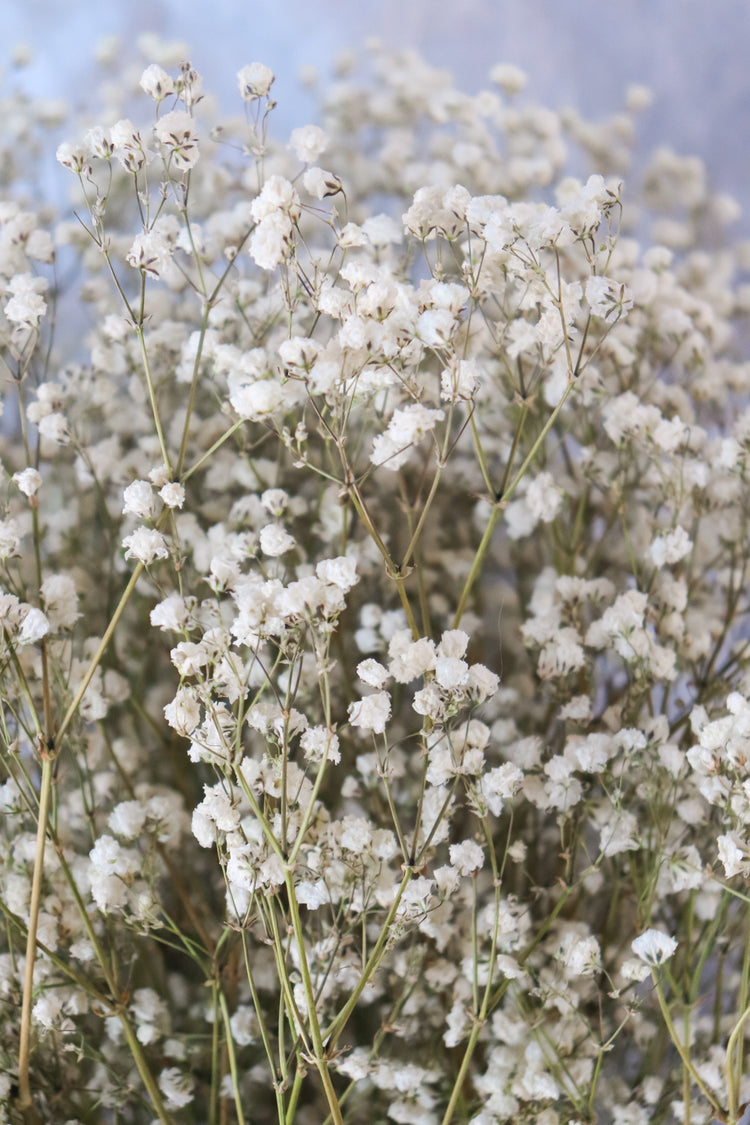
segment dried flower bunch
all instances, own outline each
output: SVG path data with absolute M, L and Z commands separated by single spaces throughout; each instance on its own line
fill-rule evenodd
M 626 179 L 642 90 L 631 90 L 627 112 L 597 125 L 525 102 L 521 72 L 498 65 L 484 91 L 470 97 L 414 56 L 373 48 L 364 78 L 349 59 L 323 97 L 320 121 L 273 140 L 273 72 L 256 62 L 238 73 L 238 117 L 218 122 L 196 72 L 161 43 L 145 44 L 153 63 L 107 87 L 93 129 L 70 120 L 56 157 L 75 177 L 75 214 L 33 210 L 34 168 L 54 115 L 49 105 L 9 97 L 0 218 L 0 326 L 6 405 L 0 533 L 2 656 L 0 1095 L 6 1122 L 247 1125 L 585 1123 L 738 1122 L 750 1089 L 744 1066 L 750 1007 L 750 681 L 747 619 L 750 500 L 750 371 L 738 329 L 750 308 L 750 249 L 725 235 L 737 206 L 710 193 L 701 163 L 657 152 L 637 188 Z

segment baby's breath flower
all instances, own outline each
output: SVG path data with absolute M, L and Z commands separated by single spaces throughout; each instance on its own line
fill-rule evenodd
M 257 382 L 236 387 L 230 395 L 230 403 L 239 416 L 249 420 L 256 421 L 267 415 L 272 414 L 281 404 L 284 400 L 284 392 L 282 387 L 273 380 L 258 380 Z
M 320 200 L 338 194 L 343 191 L 343 185 L 341 179 L 333 173 L 324 170 L 318 167 L 311 167 L 306 170 L 303 179 L 304 189 L 312 196 Z
M 242 68 L 237 75 L 238 87 L 243 100 L 247 102 L 263 97 L 268 96 L 271 87 L 275 79 L 275 75 L 269 67 L 259 62 L 254 62 Z
M 307 125 L 293 130 L 290 137 L 290 146 L 299 160 L 306 164 L 313 164 L 328 146 L 328 138 L 320 127 L 313 125 Z
M 172 662 L 181 676 L 189 676 L 199 674 L 201 670 L 209 661 L 208 653 L 203 645 L 188 641 L 184 641 L 173 648 L 169 654 Z
M 159 491 L 159 495 L 168 508 L 182 508 L 185 501 L 185 491 L 184 486 L 177 482 L 167 482 Z
M 409 458 L 412 452 L 412 446 L 419 442 L 434 429 L 436 423 L 444 418 L 444 411 L 430 409 L 414 403 L 394 412 L 385 432 L 375 438 L 370 459 L 374 465 L 381 465 L 393 472 L 397 471 Z
M 12 295 L 3 308 L 7 319 L 22 327 L 36 329 L 47 309 L 46 303 L 41 294 L 47 291 L 47 281 L 43 278 L 35 278 L 29 273 L 14 275 L 8 284 L 8 290 Z
M 628 312 L 633 306 L 633 298 L 628 286 L 616 282 L 605 277 L 593 276 L 585 284 L 586 299 L 593 315 L 611 320 Z
M 152 625 L 164 631 L 169 630 L 178 632 L 183 630 L 187 625 L 190 618 L 191 608 L 183 597 L 176 595 L 170 595 L 158 604 L 151 610 L 150 619 Z
M 264 554 L 273 557 L 280 556 L 295 548 L 296 544 L 294 538 L 279 524 L 275 523 L 266 525 L 260 529 L 259 538 L 261 549 Z
M 153 519 L 156 509 L 152 486 L 147 480 L 136 480 L 126 487 L 123 493 L 123 515 L 132 514 L 142 519 Z
M 84 144 L 90 155 L 93 157 L 101 159 L 110 159 L 114 152 L 114 143 L 108 138 L 104 129 L 99 125 L 88 131 L 84 137 Z
M 451 865 L 458 871 L 459 875 L 471 875 L 484 865 L 484 851 L 475 841 L 468 840 L 458 844 L 451 845 L 449 851 Z
M 200 706 L 193 690 L 186 688 L 180 688 L 173 701 L 164 707 L 164 714 L 167 721 L 172 728 L 185 737 L 190 736 L 199 724 L 200 720 Z
M 295 337 L 283 342 L 279 348 L 279 355 L 283 363 L 288 367 L 296 369 L 309 370 L 316 360 L 319 350 L 318 344 L 314 341 L 303 337 Z
M 447 368 L 442 372 L 441 381 L 441 399 L 452 402 L 460 400 L 470 400 L 474 395 L 480 383 L 480 369 L 474 360 L 466 360 L 458 360 L 453 368 Z
M 650 545 L 647 554 L 657 567 L 675 564 L 688 555 L 694 546 L 685 529 L 679 525 L 675 530 L 665 535 L 656 537 Z
M 391 713 L 391 700 L 389 694 L 383 691 L 378 691 L 356 702 L 349 705 L 349 720 L 352 726 L 365 730 L 370 730 L 376 734 L 382 734 L 385 730 L 386 725 Z
M 360 680 L 367 685 L 381 690 L 385 685 L 389 677 L 389 672 L 384 666 L 374 659 L 368 659 L 357 664 L 357 675 Z
M 175 93 L 175 86 L 171 77 L 158 64 L 150 64 L 143 72 L 139 84 L 144 91 L 158 103 L 167 97 Z
M 741 874 L 746 877 L 750 871 L 750 850 L 736 832 L 719 835 L 717 839 L 719 861 L 723 864 L 726 879 Z
M 137 173 L 145 166 L 148 156 L 141 139 L 140 134 L 129 119 L 121 119 L 113 125 L 110 131 L 110 136 L 116 156 L 124 168 L 131 173 Z
M 193 1102 L 194 1094 L 193 1090 L 194 1082 L 190 1075 L 182 1072 L 176 1066 L 162 1070 L 159 1076 L 159 1086 L 166 1099 L 166 1103 L 170 1109 L 179 1109 Z
M 336 558 L 321 560 L 316 566 L 316 575 L 322 581 L 335 586 L 346 592 L 359 582 L 359 577 L 357 573 L 357 563 L 355 558 L 351 556 L 340 556 Z
M 77 146 L 67 142 L 63 142 L 58 147 L 56 153 L 56 159 L 62 166 L 67 168 L 77 174 L 82 173 L 86 166 L 87 159 L 85 149 L 81 146 Z
M 41 595 L 44 602 L 46 615 L 53 630 L 72 628 L 79 616 L 78 609 L 78 597 L 74 580 L 68 575 L 57 574 L 50 576 L 43 581 L 41 588 Z
M 126 256 L 126 260 L 133 268 L 142 270 L 156 278 L 160 277 L 166 270 L 172 261 L 172 248 L 168 241 L 160 231 L 154 230 L 137 234 Z
M 126 549 L 125 557 L 135 559 L 147 565 L 151 563 L 156 559 L 165 559 L 169 557 L 169 549 L 163 535 L 157 530 L 139 526 L 133 533 L 122 540 L 122 544 Z
M 307 759 L 314 763 L 320 762 L 324 758 L 335 764 L 341 761 L 338 736 L 329 729 L 321 726 L 309 727 L 301 736 L 300 745 Z
M 27 468 L 13 474 L 13 480 L 21 492 L 29 498 L 35 496 L 40 487 L 42 482 L 42 478 L 39 472 L 33 468 Z
M 146 821 L 147 812 L 145 807 L 141 802 L 133 800 L 120 803 L 114 808 L 108 819 L 108 826 L 115 834 L 127 840 L 135 839 L 140 833 Z
M 638 957 L 650 965 L 658 965 L 669 959 L 677 949 L 677 941 L 663 932 L 655 929 L 648 929 L 632 942 L 631 947 Z
M 498 63 L 492 69 L 489 76 L 491 81 L 497 84 L 507 95 L 512 96 L 516 95 L 524 89 L 528 80 L 526 73 L 518 66 L 508 63 Z
M 44 612 L 35 607 L 30 607 L 25 616 L 18 637 L 19 645 L 35 644 L 50 632 L 51 626 L 49 621 Z
M 200 157 L 196 126 L 191 115 L 184 110 L 173 110 L 160 118 L 154 127 L 156 138 L 167 150 L 170 158 L 176 168 L 181 171 L 192 169 Z
M 21 534 L 20 529 L 16 521 L 12 519 L 0 520 L 0 560 L 5 560 L 17 554 L 21 539 Z

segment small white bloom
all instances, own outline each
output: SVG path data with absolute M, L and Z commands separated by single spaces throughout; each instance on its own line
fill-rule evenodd
M 139 132 L 129 119 L 121 119 L 113 125 L 110 131 L 110 137 L 118 159 L 124 168 L 131 173 L 136 173 L 144 167 L 147 157 Z
M 346 816 L 341 823 L 341 835 L 340 839 L 342 847 L 350 851 L 361 853 L 369 847 L 372 839 L 372 830 L 369 822 L 362 817 Z
M 139 84 L 144 91 L 156 101 L 158 102 L 175 93 L 174 83 L 171 77 L 157 64 L 152 64 L 145 69 L 141 77 Z
M 12 519 L 0 520 L 0 560 L 5 560 L 16 555 L 21 539 L 21 533 L 18 525 L 16 521 Z
M 156 559 L 165 559 L 169 557 L 169 549 L 163 535 L 158 531 L 144 527 L 139 527 L 133 533 L 122 540 L 122 546 L 126 548 L 126 558 L 133 558 L 148 566 Z
M 197 675 L 208 663 L 209 659 L 207 651 L 202 645 L 186 641 L 180 643 L 171 650 L 170 655 L 173 664 L 181 676 Z
M 199 152 L 197 132 L 194 120 L 189 113 L 182 110 L 174 110 L 159 119 L 154 127 L 155 136 L 168 151 L 174 166 L 180 170 L 191 169 L 199 160 Z
M 307 164 L 314 164 L 327 147 L 328 143 L 328 138 L 323 130 L 317 125 L 307 125 L 293 130 L 290 137 L 290 147 L 301 162 Z
M 45 611 L 52 628 L 56 630 L 72 627 L 79 616 L 77 609 L 78 597 L 73 579 L 66 575 L 51 575 L 42 583 L 41 593 L 45 606 Z
M 444 369 L 441 376 L 441 399 L 453 402 L 460 400 L 468 400 L 473 397 L 480 383 L 480 371 L 476 361 L 469 359 L 457 361 L 454 366 Z
M 376 436 L 370 458 L 373 464 L 382 466 L 392 471 L 398 470 L 408 459 L 411 453 L 411 447 L 433 431 L 436 423 L 444 418 L 444 411 L 430 409 L 419 404 L 412 404 L 395 411 L 384 433 Z
M 370 730 L 374 733 L 383 733 L 391 712 L 391 699 L 387 692 L 379 691 L 349 705 L 348 714 L 351 725 L 366 730 Z
M 159 495 L 167 507 L 172 508 L 182 508 L 185 500 L 185 491 L 184 486 L 177 482 L 168 482 L 159 490 Z
M 457 844 L 451 845 L 449 851 L 451 865 L 457 870 L 460 875 L 471 875 L 484 865 L 484 852 L 481 846 L 475 842 L 470 840 Z
M 349 556 L 339 556 L 333 559 L 324 559 L 316 565 L 316 575 L 322 581 L 338 587 L 346 593 L 359 581 L 356 571 L 356 559 Z
M 141 519 L 152 519 L 156 509 L 152 487 L 149 481 L 142 480 L 135 480 L 123 490 L 123 514 L 132 514 Z
M 750 865 L 748 861 L 747 850 L 739 836 L 735 833 L 718 836 L 717 841 L 719 859 L 724 867 L 726 878 L 731 878 L 739 874 L 747 876 L 750 871 Z
M 295 336 L 283 342 L 279 347 L 279 356 L 286 367 L 309 371 L 318 356 L 319 346 L 315 341 L 307 337 Z
M 458 691 L 467 684 L 469 676 L 469 666 L 465 661 L 454 657 L 440 657 L 436 660 L 435 669 L 435 678 L 442 688 L 448 691 Z
M 284 400 L 284 391 L 281 385 L 269 379 L 241 385 L 233 389 L 230 395 L 230 403 L 240 417 L 248 420 L 257 421 L 273 413 L 281 404 Z
M 177 691 L 174 699 L 164 707 L 164 715 L 169 725 L 178 733 L 186 737 L 192 734 L 200 722 L 200 706 L 194 692 L 188 688 L 182 688 Z
M 357 667 L 357 675 L 360 680 L 370 686 L 377 689 L 382 689 L 385 685 L 389 677 L 389 672 L 381 663 L 374 659 L 368 659 L 359 663 Z
M 627 286 L 601 276 L 592 276 L 587 281 L 585 287 L 586 299 L 593 315 L 606 319 L 613 320 L 623 315 L 633 308 L 633 299 L 632 294 Z
M 114 146 L 104 130 L 101 126 L 97 126 L 88 130 L 84 137 L 84 144 L 88 152 L 92 157 L 100 159 L 110 159 L 114 151 Z
M 329 762 L 336 764 L 340 761 L 339 738 L 329 729 L 322 726 L 315 726 L 307 729 L 300 738 L 300 746 L 308 760 L 315 763 L 322 761 L 325 756 Z
M 24 328 L 36 328 L 47 309 L 46 303 L 41 294 L 47 290 L 47 281 L 43 278 L 34 278 L 30 273 L 14 275 L 8 284 L 8 290 L 12 295 L 4 307 L 5 316 L 12 322 Z
M 256 222 L 260 223 L 281 213 L 294 221 L 301 215 L 300 201 L 295 188 L 291 181 L 281 175 L 272 175 L 265 183 L 260 193 L 252 202 L 250 209 L 252 217 Z
M 260 547 L 264 554 L 271 557 L 278 557 L 293 549 L 296 545 L 294 538 L 286 531 L 282 525 L 274 523 L 266 525 L 260 530 L 259 537 Z
M 297 900 L 300 904 L 305 905 L 308 909 L 313 910 L 320 908 L 330 902 L 330 892 L 324 880 L 321 879 L 315 882 L 305 880 L 297 884 L 295 888 Z
M 140 801 L 132 800 L 119 803 L 112 811 L 108 819 L 108 827 L 117 835 L 128 840 L 135 839 L 140 833 L 145 823 L 147 814 L 146 809 Z
M 238 86 L 242 99 L 247 102 L 267 96 L 275 79 L 273 71 L 267 66 L 257 61 L 242 68 L 237 74 Z
M 320 200 L 337 194 L 344 190 L 341 179 L 337 175 L 318 167 L 312 167 L 307 169 L 303 177 L 303 184 L 306 191 L 312 196 Z
M 190 616 L 190 609 L 184 598 L 178 595 L 170 595 L 156 605 L 150 614 L 150 621 L 153 626 L 165 631 L 169 630 L 179 632 L 186 627 Z
M 649 965 L 658 965 L 669 959 L 677 949 L 677 941 L 663 932 L 655 929 L 648 929 L 632 942 L 631 947 L 636 955 Z
M 510 97 L 517 95 L 525 88 L 528 80 L 527 74 L 518 66 L 508 63 L 497 63 L 489 73 L 490 80 L 500 87 L 505 94 Z
M 13 479 L 20 491 L 25 495 L 30 498 L 35 495 L 41 485 L 42 481 L 40 473 L 35 468 L 27 468 L 19 472 L 13 473 Z
M 142 270 L 155 278 L 160 278 L 168 268 L 172 260 L 172 246 L 163 232 L 152 230 L 147 232 L 142 232 L 136 235 L 126 256 L 126 260 L 133 268 Z
M 653 540 L 648 549 L 647 553 L 655 566 L 660 567 L 677 563 L 691 552 L 693 544 L 685 529 L 681 526 L 677 526 L 674 530 Z
M 179 1109 L 189 1104 L 193 1099 L 193 1081 L 190 1075 L 181 1073 L 177 1067 L 163 1069 L 159 1077 L 159 1086 L 167 1101 L 168 1109 Z
M 19 645 L 33 644 L 42 639 L 51 629 L 50 623 L 43 611 L 34 607 L 30 608 L 23 621 L 22 625 L 18 638 Z
M 37 423 L 39 434 L 46 439 L 60 445 L 67 444 L 69 437 L 69 433 L 67 420 L 64 414 L 56 411 L 40 417 Z
M 83 147 L 64 142 L 59 145 L 56 151 L 56 159 L 59 164 L 77 174 L 82 172 L 86 165 L 86 153 Z

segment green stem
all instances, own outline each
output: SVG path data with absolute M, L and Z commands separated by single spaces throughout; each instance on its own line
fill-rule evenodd
M 303 985 L 306 1001 L 308 1021 L 315 1062 L 325 1093 L 334 1125 L 344 1125 L 342 1115 L 329 1070 L 326 1051 L 317 1014 L 314 990 L 307 960 L 303 929 L 294 887 L 292 872 L 287 864 L 285 872 L 285 881 L 293 930 L 297 946 Z
M 303 1072 L 298 1065 L 296 1072 L 285 1115 L 281 1120 L 281 1125 L 292 1125 L 295 1115 L 303 1079 Z M 330 1121 L 330 1114 L 328 1119 Z
M 501 497 L 502 501 L 507 501 L 515 490 L 518 484 L 535 458 L 537 453 L 564 406 L 575 384 L 570 377 L 568 384 L 558 404 L 552 411 L 533 444 L 530 450 L 512 481 L 504 490 Z
M 715 1115 L 720 1115 L 722 1111 L 714 1096 L 695 1070 L 686 1047 L 679 1038 L 670 1013 L 659 977 L 656 969 L 651 969 L 659 1004 L 664 1022 L 670 1037 L 682 1061 L 683 1065 L 712 1107 Z
M 30 1069 L 31 1043 L 31 1017 L 33 997 L 33 984 L 36 950 L 36 945 L 46 842 L 47 826 L 51 797 L 54 759 L 46 755 L 42 762 L 42 772 L 35 852 L 26 947 L 26 954 L 21 1016 L 19 1055 L 19 1104 L 22 1110 L 31 1106 Z
M 449 1102 L 442 1120 L 441 1125 L 447 1125 L 451 1121 L 460 1097 L 466 1076 L 483 1024 L 475 1018 L 467 1045 L 457 1077 L 454 1083 Z
M 473 561 L 471 569 L 467 577 L 462 590 L 453 620 L 452 628 L 457 630 L 463 616 L 469 596 L 483 564 L 484 558 L 489 547 L 494 531 L 502 512 L 501 507 L 497 503 L 492 509 L 488 522 Z
M 144 569 L 144 563 L 138 562 L 121 596 L 120 600 L 96 650 L 91 659 L 77 691 L 66 712 L 60 725 L 55 733 L 55 741 L 58 746 L 77 711 L 83 697 L 93 677 L 123 612 Z
M 245 1125 L 242 1103 L 239 1087 L 239 1078 L 229 1013 L 226 997 L 223 990 L 219 987 L 219 1000 L 225 1032 L 230 1071 L 233 1082 L 235 1108 L 239 1125 Z
M 172 468 L 166 446 L 157 404 L 154 384 L 147 352 L 142 324 L 138 324 L 137 333 L 152 413 L 154 424 L 159 442 L 162 458 L 170 480 L 172 479 Z
M 390 928 L 394 920 L 404 892 L 414 873 L 413 867 L 407 867 L 383 926 L 380 935 L 364 968 L 358 983 L 347 1002 L 326 1030 L 324 1037 L 330 1050 L 334 1047 L 366 986 L 382 960 L 390 934 Z

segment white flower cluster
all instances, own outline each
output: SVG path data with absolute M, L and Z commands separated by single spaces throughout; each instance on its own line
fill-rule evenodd
M 392 1121 L 428 1125 L 737 1119 L 750 1091 L 738 1051 L 747 998 L 748 932 L 743 882 L 750 876 L 750 539 L 750 368 L 744 356 L 750 254 L 725 231 L 735 211 L 696 162 L 662 151 L 648 162 L 636 205 L 628 171 L 639 89 L 621 115 L 597 125 L 526 102 L 523 73 L 501 62 L 472 96 L 412 54 L 371 45 L 369 78 L 343 57 L 315 122 L 276 137 L 273 70 L 255 61 L 237 73 L 237 115 L 223 121 L 182 50 L 147 35 L 132 76 L 106 87 L 106 123 L 71 120 L 57 156 L 82 193 L 49 234 L 23 201 L 54 113 L 50 105 L 0 94 L 3 118 L 14 126 L 0 206 L 0 339 L 10 401 L 0 451 L 5 483 L 0 524 L 1 987 L 1 1119 L 163 1121 Z M 59 280 L 67 277 L 66 309 L 86 306 L 91 331 L 56 333 Z M 58 245 L 79 268 L 54 274 Z

